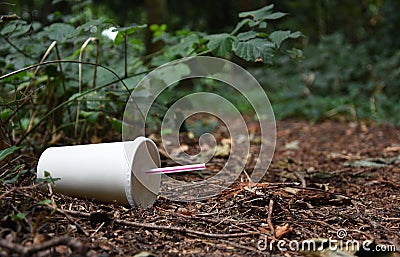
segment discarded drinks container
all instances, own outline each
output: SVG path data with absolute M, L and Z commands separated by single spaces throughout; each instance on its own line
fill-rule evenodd
M 161 174 L 147 174 L 146 171 L 160 167 L 160 156 L 157 148 L 153 141 L 144 137 L 139 137 L 132 141 L 95 144 L 69 146 L 55 147 L 51 147 L 44 151 L 39 160 L 37 168 L 37 178 L 45 178 L 45 173 L 48 172 L 52 178 L 61 178 L 55 182 L 54 188 L 56 192 L 82 198 L 93 199 L 104 202 L 113 202 L 134 207 L 148 207 L 152 205 L 156 199 L 160 189 Z

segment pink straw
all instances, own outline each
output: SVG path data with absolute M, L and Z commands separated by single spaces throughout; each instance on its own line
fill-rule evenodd
M 206 169 L 205 163 L 201 164 L 199 164 L 187 165 L 170 167 L 160 168 L 156 168 L 148 170 L 144 173 L 149 174 L 158 174 L 173 173 L 184 172 L 189 171 L 202 170 Z

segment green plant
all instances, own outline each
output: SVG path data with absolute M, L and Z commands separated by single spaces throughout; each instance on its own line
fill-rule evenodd
M 12 142 L 21 145 L 28 145 L 33 148 L 42 147 L 48 143 L 54 144 L 61 139 L 73 142 L 97 142 L 101 140 L 110 140 L 118 136 L 122 125 L 122 115 L 128 97 L 136 83 L 154 67 L 179 58 L 207 54 L 231 59 L 233 54 L 247 61 L 271 63 L 284 41 L 301 36 L 300 32 L 275 31 L 268 26 L 268 22 L 282 18 L 286 14 L 272 11 L 272 4 L 258 10 L 239 14 L 240 20 L 233 32 L 210 35 L 200 32 L 181 30 L 174 32 L 168 31 L 166 25 L 150 25 L 154 35 L 153 41 L 163 41 L 164 47 L 157 52 L 145 57 L 145 26 L 135 24 L 125 27 L 119 27 L 110 20 L 105 18 L 98 19 L 93 16 L 87 3 L 83 2 L 72 8 L 76 12 L 46 26 L 38 22 L 29 22 L 19 19 L 1 23 L 0 39 L 2 47 L 0 61 L 1 65 L 0 90 L 1 107 L 0 117 Z M 173 97 L 166 101 L 160 101 L 158 113 L 166 106 L 177 98 Z M 101 34 L 106 28 L 117 35 L 111 40 Z M 172 87 L 169 92 L 176 96 L 182 95 Z
M 391 57 L 371 55 L 371 40 L 354 46 L 345 40 L 342 34 L 336 33 L 322 38 L 320 44 L 307 46 L 304 50 L 305 59 L 300 62 L 290 62 L 287 57 L 281 57 L 274 67 L 265 70 L 255 69 L 253 73 L 265 87 L 270 98 L 278 118 L 291 117 L 306 117 L 314 121 L 327 118 L 342 117 L 353 120 L 360 120 L 367 119 L 374 120 L 380 123 L 389 123 L 399 126 L 400 120 L 397 114 L 399 110 L 396 97 L 399 93 L 399 77 L 400 51 L 395 52 Z

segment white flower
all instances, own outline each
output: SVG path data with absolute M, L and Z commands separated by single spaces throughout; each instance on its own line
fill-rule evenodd
M 108 38 L 113 41 L 115 41 L 116 35 L 117 37 L 118 32 L 115 27 L 111 27 L 102 31 L 102 35 Z

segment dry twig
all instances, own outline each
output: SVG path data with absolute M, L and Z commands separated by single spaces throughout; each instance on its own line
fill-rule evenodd
M 158 225 L 146 223 L 137 222 L 118 219 L 115 219 L 114 222 L 116 224 L 135 227 L 149 229 L 154 230 L 158 230 L 173 231 L 181 233 L 214 238 L 225 238 L 242 237 L 257 234 L 260 232 L 231 233 L 229 234 L 223 234 L 209 233 L 195 230 L 182 227 L 172 226 Z M 62 210 L 66 213 L 79 216 L 87 217 L 91 214 L 78 211 Z
M 294 175 L 298 178 L 301 184 L 302 185 L 300 186 L 305 188 L 306 187 L 306 183 L 305 179 L 303 175 L 297 171 L 294 171 Z
M 269 203 L 268 210 L 267 222 L 269 227 L 271 231 L 271 235 L 272 235 L 274 239 L 275 237 L 275 230 L 271 220 L 272 218 L 273 207 L 274 203 L 273 199 L 270 199 Z
M 60 245 L 66 245 L 70 247 L 72 249 L 78 252 L 82 252 L 83 248 L 83 244 L 79 241 L 67 235 L 61 237 L 52 239 L 41 244 L 38 244 L 30 246 L 31 247 L 26 247 L 22 245 L 11 242 L 5 239 L 0 239 L 0 246 L 14 252 L 21 254 L 21 256 L 30 256 L 38 252 Z

